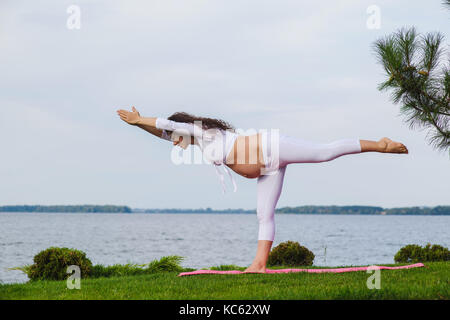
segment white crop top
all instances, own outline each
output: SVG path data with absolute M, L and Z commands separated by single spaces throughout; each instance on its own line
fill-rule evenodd
M 161 138 L 172 141 L 172 137 L 166 131 L 172 131 L 172 136 L 174 133 L 178 136 L 189 136 L 194 137 L 194 142 L 200 149 L 205 159 L 215 165 L 216 172 L 220 178 L 224 194 L 225 192 L 224 176 L 217 167 L 222 165 L 223 169 L 229 176 L 233 184 L 234 192 L 238 189 L 230 171 L 225 164 L 227 156 L 231 151 L 238 136 L 236 133 L 228 130 L 216 129 L 204 129 L 200 126 L 201 122 L 195 123 L 185 123 L 177 122 L 162 118 L 156 118 L 156 128 L 161 129 L 162 133 Z

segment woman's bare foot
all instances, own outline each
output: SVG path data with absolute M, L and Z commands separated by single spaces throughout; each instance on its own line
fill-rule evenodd
M 392 141 L 392 140 L 386 137 L 384 137 L 378 141 L 378 143 L 380 147 L 380 152 L 387 153 L 403 153 L 408 154 L 408 150 L 405 145 L 399 142 Z
M 265 273 L 266 271 L 266 266 L 268 258 L 273 241 L 269 240 L 258 240 L 258 244 L 257 251 L 256 255 L 252 263 L 244 272 L 245 273 Z
M 265 273 L 266 271 L 266 267 L 262 265 L 254 264 L 253 264 L 247 268 L 244 272 L 245 273 Z

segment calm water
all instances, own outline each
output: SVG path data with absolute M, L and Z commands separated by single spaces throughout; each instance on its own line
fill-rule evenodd
M 223 264 L 250 265 L 256 249 L 257 229 L 256 214 L 89 214 L 21 213 L 0 213 L 0 281 L 4 283 L 26 281 L 27 277 L 19 271 L 8 271 L 7 268 L 31 264 L 34 255 L 40 251 L 51 246 L 62 246 L 75 248 L 85 251 L 94 264 L 143 263 L 168 255 L 179 255 L 185 257 L 182 266 L 195 268 L 208 267 Z M 298 241 L 316 254 L 315 265 L 337 266 L 342 265 L 360 265 L 392 263 L 394 254 L 404 245 L 414 243 L 423 245 L 428 242 L 441 244 L 447 247 L 450 245 L 450 216 L 387 216 L 285 215 L 277 214 L 277 232 L 274 245 L 287 240 Z

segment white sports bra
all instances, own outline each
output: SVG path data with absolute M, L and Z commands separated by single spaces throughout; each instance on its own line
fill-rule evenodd
M 162 133 L 161 138 L 172 141 L 173 132 L 177 136 L 190 136 L 194 137 L 194 142 L 200 149 L 205 159 L 215 165 L 216 172 L 220 179 L 224 194 L 225 192 L 224 176 L 218 167 L 222 165 L 223 169 L 229 176 L 234 188 L 234 192 L 236 192 L 237 188 L 235 181 L 230 171 L 225 164 L 227 156 L 231 151 L 238 136 L 236 133 L 228 130 L 216 129 L 208 129 L 206 130 L 201 127 L 200 128 L 201 122 L 187 123 L 176 122 L 162 118 L 156 118 L 156 128 L 161 129 Z M 183 142 L 188 143 L 189 139 L 183 139 Z M 168 134 L 167 131 L 172 131 L 172 134 Z

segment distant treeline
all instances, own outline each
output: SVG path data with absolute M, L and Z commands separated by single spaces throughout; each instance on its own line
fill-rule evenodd
M 214 213 L 230 213 L 228 214 L 235 213 L 253 213 L 257 212 L 253 209 L 248 210 L 239 208 L 237 209 L 223 209 L 215 210 L 211 208 L 188 209 L 178 209 L 172 208 L 174 209 L 133 209 L 133 212 L 138 213 L 198 213 L 207 213 L 205 214 Z
M 277 213 L 288 214 L 342 214 L 365 215 L 450 215 L 450 206 L 422 207 L 415 207 L 393 208 L 389 209 L 375 206 L 300 206 L 296 207 L 284 207 L 276 210 Z M 140 213 L 218 213 L 255 213 L 257 210 L 234 209 L 214 210 L 210 208 L 203 209 L 133 209 L 133 212 Z
M 383 209 L 382 207 L 370 206 L 300 206 L 298 207 L 285 207 L 277 209 L 276 212 L 281 213 L 307 214 L 361 214 L 365 215 L 370 214 L 380 214 L 384 211 L 389 209 Z
M 348 214 L 371 215 L 375 214 L 382 215 L 450 215 L 450 206 L 422 207 L 413 207 L 391 208 L 390 209 L 386 208 L 371 206 L 301 206 L 297 207 L 285 207 L 277 209 L 276 212 L 280 213 L 303 214 Z
M 14 206 L 0 206 L 0 212 L 35 212 L 58 213 L 132 213 L 132 209 L 126 206 L 102 205 L 57 205 L 51 206 L 29 205 L 18 205 Z
M 48 212 L 71 213 L 79 212 L 80 213 L 180 213 L 221 214 L 225 213 L 248 214 L 256 213 L 256 209 L 229 209 L 215 210 L 211 208 L 187 209 L 132 209 L 127 206 L 101 205 L 73 205 L 41 206 L 37 205 L 25 206 L 0 206 L 0 212 Z M 450 206 L 422 207 L 385 208 L 373 206 L 300 206 L 296 207 L 284 207 L 276 210 L 277 213 L 286 214 L 316 214 L 375 215 L 450 215 Z

